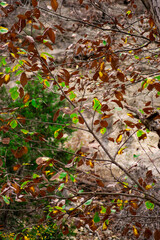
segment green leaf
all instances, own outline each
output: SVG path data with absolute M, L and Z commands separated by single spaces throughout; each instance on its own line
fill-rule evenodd
M 75 182 L 76 181 L 75 177 L 71 174 L 69 175 L 72 182 Z
M 18 89 L 17 85 L 16 87 L 11 88 L 9 91 L 13 100 L 16 100 L 19 96 L 19 94 L 17 90 L 18 90 Z
M 105 222 L 108 226 L 109 224 L 109 220 L 108 218 Z
M 107 129 L 104 127 L 100 130 L 101 135 L 102 134 L 104 134 L 105 133 Z
M 35 99 L 32 99 L 31 103 L 33 107 L 38 108 L 38 106 Z
M 5 2 L 0 2 L 0 4 L 1 6 L 6 7 L 8 4 Z
M 5 196 L 2 195 L 4 201 L 8 206 L 10 204 L 9 197 Z
M 101 105 L 100 101 L 96 98 L 94 98 L 93 101 L 93 110 L 101 114 L 102 114 L 101 109 Z
M 100 212 L 100 213 L 105 214 L 106 212 L 106 208 L 102 206 L 100 207 L 102 208 Z
M 79 119 L 75 117 L 73 117 L 72 120 L 73 123 L 75 124 L 79 122 Z
M 21 184 L 21 189 L 23 189 L 30 181 L 29 180 L 24 182 Z
M 77 113 L 72 113 L 70 116 L 71 118 L 78 117 Z
M 135 55 L 134 54 L 135 59 L 139 59 L 139 56 Z
M 92 203 L 92 199 L 90 199 L 83 204 L 85 205 L 90 205 Z
M 23 70 L 18 70 L 15 74 L 15 76 L 17 76 L 23 72 Z
M 141 137 L 144 133 L 142 130 L 138 130 L 137 133 L 137 137 Z
M 6 67 L 5 70 L 6 73 L 9 73 L 11 69 L 10 67 Z
M 141 154 L 136 155 L 135 153 L 133 156 L 134 158 L 138 158 L 140 155 Z
M 144 111 L 140 109 L 139 110 L 143 115 L 144 113 Z
M 146 201 L 145 204 L 147 209 L 152 210 L 154 209 L 154 203 L 150 202 L 151 201 Z
M 60 186 L 58 188 L 59 192 L 60 191 L 64 188 L 64 183 L 60 184 Z
M 69 97 L 72 102 L 76 97 L 77 96 L 72 90 L 69 94 Z
M 4 66 L 7 64 L 5 57 L 3 57 L 1 61 Z
M 40 176 L 34 173 L 33 175 L 33 179 L 39 178 Z
M 59 179 L 64 179 L 62 178 L 66 177 L 67 173 L 66 172 L 62 172 L 61 174 L 60 172 Z
M 46 52 L 42 52 L 41 54 L 44 54 L 51 58 L 54 58 L 52 55 Z
M 85 191 L 82 189 L 77 192 L 79 193 L 83 193 Z
M 50 83 L 45 79 L 44 81 L 44 85 L 47 87 L 50 87 Z
M 3 28 L 5 27 L 0 26 L 0 32 L 1 34 L 6 33 L 8 32 L 8 28 Z
M 100 218 L 98 212 L 96 212 L 93 219 L 95 223 L 96 223 L 100 222 Z
M 12 120 L 10 123 L 10 125 L 12 129 L 16 128 L 17 124 L 17 120 Z
M 62 208 L 63 207 L 56 206 L 55 205 L 55 209 L 60 210 L 60 211 L 65 213 L 67 211 Z
M 155 77 L 153 78 L 156 78 L 158 80 L 160 80 L 160 75 Z
M 28 130 L 22 129 L 21 128 L 21 132 L 25 134 L 28 134 L 30 132 Z
M 103 45 L 106 46 L 107 44 L 107 43 L 104 39 L 103 41 Z

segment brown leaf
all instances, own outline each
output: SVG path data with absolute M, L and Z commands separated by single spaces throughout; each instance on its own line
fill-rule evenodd
M 160 238 L 160 230 L 156 229 L 154 233 L 154 238 L 155 240 L 159 240 Z
M 23 87 L 27 84 L 28 80 L 28 79 L 25 72 L 24 71 L 21 75 L 20 80 L 21 84 Z
M 28 153 L 28 148 L 25 146 L 21 147 L 20 147 L 16 150 L 11 150 L 13 154 L 15 157 L 16 158 L 20 158 L 24 155 Z
M 144 232 L 144 236 L 147 240 L 148 239 L 152 236 L 152 231 L 148 228 L 146 228 Z
M 34 16 L 38 19 L 40 16 L 40 12 L 38 8 L 35 8 L 33 12 L 33 16 Z
M 115 102 L 119 107 L 123 108 L 123 106 L 121 102 L 117 100 L 112 100 L 112 102 Z
M 37 6 L 37 0 L 32 0 L 32 4 L 34 8 L 35 7 Z
M 0 167 L 2 167 L 3 163 L 2 159 L 0 159 Z
M 13 171 L 17 171 L 21 166 L 20 164 L 17 164 L 13 166 Z
M 105 129 L 108 125 L 108 122 L 103 120 L 101 121 L 100 122 L 101 127 L 105 127 Z
M 2 143 L 8 145 L 10 142 L 10 138 L 3 138 L 2 141 Z
M 23 20 L 27 18 L 27 16 L 21 14 L 19 15 L 16 16 L 20 19 L 24 19 Z
M 112 56 L 111 59 L 111 66 L 113 70 L 117 70 L 119 64 L 119 60 L 118 57 L 114 56 Z
M 123 73 L 118 71 L 117 73 L 117 77 L 120 81 L 124 82 L 125 77 Z
M 95 120 L 94 123 L 94 125 L 97 125 L 101 122 L 99 120 Z
M 49 28 L 46 33 L 47 33 L 48 36 L 53 43 L 55 43 L 55 34 L 51 28 Z
M 24 94 L 24 91 L 22 87 L 20 87 L 19 90 L 20 96 L 19 94 L 20 98 L 23 98 Z
M 160 83 L 155 83 L 154 86 L 157 91 L 160 91 Z
M 97 183 L 100 187 L 104 187 L 105 186 L 103 182 L 101 180 L 97 179 L 96 181 Z
M 155 39 L 154 32 L 152 30 L 149 34 L 149 37 L 150 41 L 155 41 Z
M 54 123 L 56 121 L 59 115 L 60 109 L 58 109 L 58 111 L 54 114 L 53 121 Z
M 135 212 L 131 206 L 129 209 L 129 210 L 132 215 L 136 215 L 136 210 Z
M 123 100 L 123 96 L 121 92 L 117 91 L 115 91 L 115 96 L 118 100 L 122 101 Z
M 79 116 L 79 118 L 78 116 L 79 122 L 80 124 L 84 124 L 84 119 L 83 118 Z
M 130 127 L 130 128 L 134 128 L 135 126 L 135 124 L 127 120 L 123 121 L 127 124 L 126 125 Z
M 108 118 L 110 118 L 113 114 L 106 115 L 104 114 L 101 118 L 102 120 Z
M 54 11 L 56 11 L 58 7 L 58 5 L 57 0 L 51 0 L 51 5 Z
M 60 140 L 63 136 L 63 131 L 60 131 L 57 137 L 55 138 L 58 140 Z

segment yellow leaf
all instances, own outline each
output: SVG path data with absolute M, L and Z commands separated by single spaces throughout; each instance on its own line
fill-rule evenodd
M 68 173 L 66 176 L 66 184 L 68 181 Z
M 14 53 L 9 53 L 15 58 L 16 58 Z
M 10 75 L 8 74 L 5 75 L 5 79 L 6 83 L 10 78 Z
M 148 190 L 152 188 L 152 186 L 151 185 L 147 185 L 145 188 L 147 189 L 145 190 Z
M 102 62 L 100 66 L 100 71 L 101 73 L 104 69 L 104 62 Z
M 147 80 L 148 85 L 149 84 L 153 84 L 155 81 L 155 79 L 149 78 Z
M 121 134 L 117 137 L 116 142 L 119 143 L 122 141 L 122 135 Z
M 123 202 L 123 200 L 119 199 L 117 201 L 117 206 L 120 207 L 122 206 Z
M 26 236 L 24 236 L 24 240 L 28 240 L 30 239 Z
M 118 153 L 119 155 L 123 153 L 123 151 L 126 147 L 122 148 L 118 151 Z
M 101 78 L 103 75 L 103 74 L 100 70 L 99 75 Z
M 107 228 L 107 226 L 105 222 L 103 224 L 103 230 L 106 230 Z
M 133 118 L 133 114 L 129 113 L 127 113 L 128 116 L 132 118 Z
M 140 236 L 139 235 L 138 231 L 134 225 L 133 228 L 133 232 L 136 237 Z

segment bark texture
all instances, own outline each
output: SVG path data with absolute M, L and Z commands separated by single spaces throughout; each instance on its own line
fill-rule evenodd
M 159 33 L 160 35 L 160 0 L 141 0 L 148 11 L 150 11 L 153 19 L 154 19 L 156 25 Z

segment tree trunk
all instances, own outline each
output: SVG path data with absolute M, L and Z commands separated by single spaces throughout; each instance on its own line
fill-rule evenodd
M 160 35 L 160 0 L 141 0 L 146 8 L 147 8 L 147 10 L 151 12 L 152 17 L 154 20 L 158 30 L 158 31 Z

